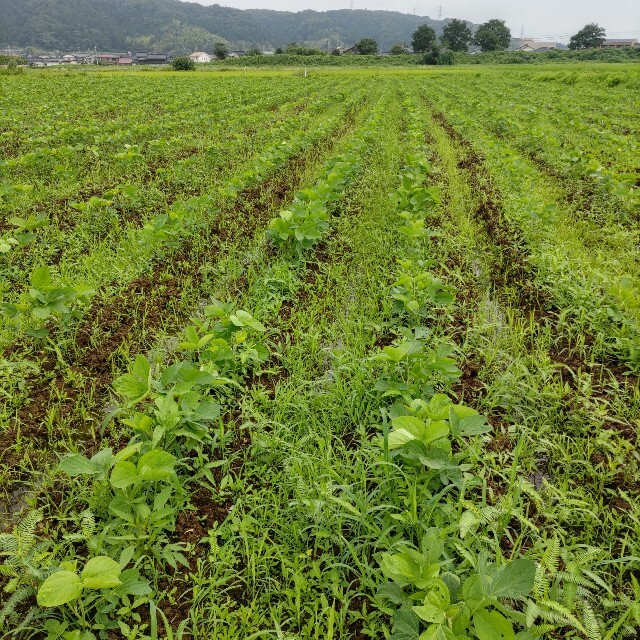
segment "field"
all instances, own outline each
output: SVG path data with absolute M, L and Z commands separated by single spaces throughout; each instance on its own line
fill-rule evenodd
M 603 66 L 277 72 L 39 72 L 3 77 L 0 98 L 0 394 L 0 638 L 105 639 L 307 639 L 484 640 L 636 637 L 640 626 L 640 455 L 637 442 L 640 423 L 640 68 Z

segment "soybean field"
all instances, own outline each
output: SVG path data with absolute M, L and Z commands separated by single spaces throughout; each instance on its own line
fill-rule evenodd
M 640 625 L 640 70 L 632 65 L 492 68 L 170 72 L 29 70 L 0 81 L 0 638 L 63 640 L 255 640 L 469 640 L 589 639 L 637 638 Z

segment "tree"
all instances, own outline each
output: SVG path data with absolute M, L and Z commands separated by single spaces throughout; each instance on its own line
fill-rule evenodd
M 371 38 L 363 38 L 355 44 L 355 48 L 356 52 L 360 55 L 374 55 L 378 53 L 378 45 L 377 41 Z
M 426 65 L 454 65 L 454 54 L 449 50 L 444 50 L 435 43 L 424 55 L 421 62 Z
M 397 43 L 392 46 L 390 50 L 391 55 L 400 55 L 405 54 L 409 52 L 408 47 L 404 42 L 400 42 L 402 43 Z
M 606 38 L 606 31 L 595 23 L 591 23 L 586 25 L 577 33 L 570 38 L 569 49 L 574 50 L 579 50 L 591 48 L 598 48 L 602 45 Z
M 187 56 L 180 56 L 173 59 L 172 66 L 175 71 L 192 71 L 196 69 L 196 63 Z
M 463 20 L 457 19 L 453 19 L 444 27 L 441 41 L 445 47 L 452 51 L 463 52 L 467 52 L 469 45 L 473 39 L 473 35 L 471 30 L 467 23 Z
M 255 48 L 251 49 L 246 52 L 246 56 L 256 57 L 257 56 L 262 56 L 263 52 L 259 49 L 258 48 Z
M 412 35 L 412 47 L 415 52 L 425 52 L 433 47 L 436 43 L 436 34 L 433 28 L 426 24 L 419 27 Z
M 434 43 L 424 55 L 422 59 L 422 63 L 428 65 L 438 65 L 440 58 L 440 50 L 437 44 Z
M 216 58 L 222 60 L 226 59 L 229 55 L 229 50 L 224 42 L 217 42 L 214 47 L 213 52 Z
M 511 40 L 511 32 L 503 20 L 493 19 L 479 26 L 473 39 L 473 43 L 481 48 L 482 51 L 491 51 L 504 50 L 509 47 Z

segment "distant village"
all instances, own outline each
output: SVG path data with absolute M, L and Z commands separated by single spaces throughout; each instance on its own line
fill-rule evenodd
M 20 50 L 12 49 L 0 50 L 0 54 L 21 57 L 28 61 L 29 66 L 36 67 L 46 67 L 66 65 L 101 65 L 122 66 L 145 65 L 162 65 L 171 64 L 172 56 L 166 53 L 135 52 L 117 53 L 72 53 L 61 56 L 47 55 L 40 55 L 36 56 L 26 55 Z M 195 52 L 189 57 L 196 62 L 210 62 L 215 57 L 202 52 Z M 246 55 L 246 51 L 233 51 L 228 53 L 228 57 L 240 57 Z
M 60 56 L 50 55 L 26 55 L 22 50 L 16 49 L 0 49 L 0 54 L 21 57 L 28 61 L 29 66 L 36 67 L 46 67 L 66 65 L 100 65 L 123 66 L 146 65 L 162 65 L 171 64 L 172 56 L 166 53 L 148 52 L 104 53 L 71 53 Z M 541 53 L 556 49 L 561 50 L 568 48 L 565 44 L 549 41 L 541 41 L 523 38 L 513 38 L 510 50 L 532 53 Z M 640 41 L 636 39 L 607 39 L 602 43 L 601 48 L 610 48 L 640 47 Z M 216 55 L 201 51 L 192 53 L 188 57 L 196 63 L 209 63 L 216 59 Z M 244 50 L 234 50 L 227 53 L 227 58 L 239 58 L 252 54 Z M 340 54 L 346 54 L 355 53 L 355 47 L 347 48 L 342 47 L 338 49 Z M 271 50 L 260 50 L 260 55 L 272 55 L 277 52 Z M 389 51 L 382 51 L 378 55 L 390 55 Z M 472 49 L 470 53 L 477 53 Z

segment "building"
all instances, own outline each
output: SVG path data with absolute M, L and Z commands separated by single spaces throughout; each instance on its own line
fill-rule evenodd
M 555 42 L 547 41 L 538 41 L 531 39 L 520 39 L 518 45 L 515 50 L 517 51 L 532 52 L 542 52 L 558 48 Z
M 133 58 L 133 63 L 137 65 L 158 65 L 167 64 L 170 62 L 168 54 L 160 53 L 136 52 Z
M 97 54 L 97 60 L 99 65 L 117 65 L 121 57 L 124 57 L 120 54 L 113 54 L 109 53 L 107 54 Z
M 640 46 L 640 42 L 636 39 L 606 39 L 601 46 L 603 48 L 617 48 L 632 47 L 636 47 Z
M 207 63 L 211 62 L 212 58 L 213 57 L 205 52 L 195 52 L 190 54 L 189 58 L 194 62 L 199 63 Z
M 29 66 L 36 67 L 42 67 L 59 66 L 63 64 L 70 64 L 62 58 L 56 57 L 51 56 L 43 55 L 41 56 L 28 56 L 27 59 Z

